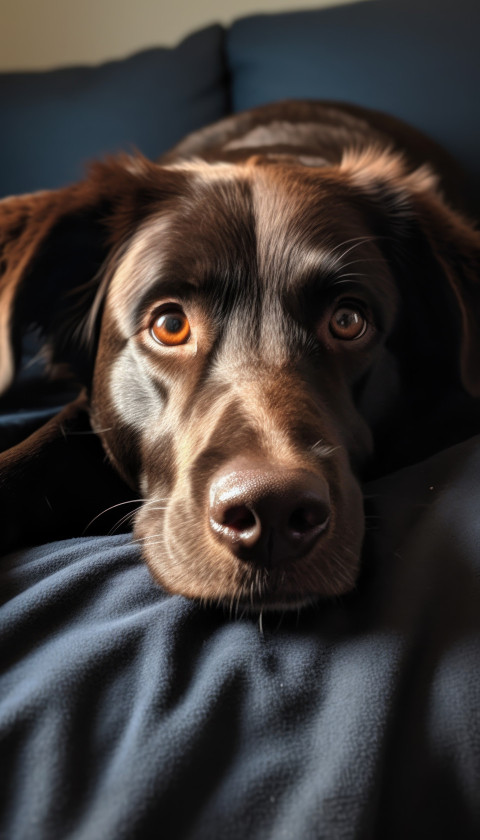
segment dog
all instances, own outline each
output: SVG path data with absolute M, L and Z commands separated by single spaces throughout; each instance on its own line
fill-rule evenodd
M 432 142 L 394 118 L 357 107 L 331 103 L 289 101 L 253 109 L 196 132 L 154 164 L 140 154 L 122 155 L 94 164 L 86 180 L 60 190 L 4 199 L 0 204 L 2 271 L 0 283 L 0 391 L 8 391 L 19 364 L 22 334 L 33 324 L 42 331 L 53 365 L 67 364 L 83 387 L 79 397 L 45 427 L 0 456 L 3 509 L 11 529 L 25 532 L 26 521 L 45 519 L 27 493 L 50 482 L 48 452 L 61 446 L 62 475 L 57 525 L 84 510 L 88 492 L 74 496 L 89 445 L 101 446 L 115 474 L 140 498 L 133 529 L 153 576 L 167 591 L 203 601 L 259 609 L 291 609 L 351 591 L 356 585 L 365 533 L 361 477 L 412 461 L 432 449 L 435 430 L 450 434 L 446 418 L 455 394 L 467 415 L 480 398 L 480 235 L 458 206 L 458 175 L 448 156 Z M 76 435 L 91 428 L 97 437 Z

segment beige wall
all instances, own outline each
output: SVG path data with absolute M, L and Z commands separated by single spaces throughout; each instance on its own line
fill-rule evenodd
M 200 27 L 213 22 L 229 23 L 242 15 L 263 12 L 285 11 L 340 4 L 356 0 L 196 0 L 98 0 L 0 0 L 0 70 L 55 67 L 62 64 L 95 63 L 106 59 L 119 57 L 152 46 L 175 44 L 185 35 Z

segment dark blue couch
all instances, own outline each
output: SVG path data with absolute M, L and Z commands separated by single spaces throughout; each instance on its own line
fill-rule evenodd
M 237 21 L 227 30 L 215 25 L 194 34 L 174 49 L 153 49 L 96 67 L 63 68 L 49 72 L 0 74 L 0 97 L 3 129 L 0 133 L 0 195 L 58 186 L 81 177 L 89 160 L 120 149 L 135 147 L 154 159 L 190 131 L 232 112 L 288 97 L 343 100 L 393 113 L 428 133 L 458 158 L 478 185 L 480 181 L 479 145 L 480 139 L 478 34 L 480 11 L 476 0 L 368 0 L 358 3 L 315 11 L 250 17 Z
M 367 530 L 362 577 L 354 594 L 296 615 L 264 617 L 263 631 L 254 617 L 230 617 L 163 592 L 152 581 L 129 534 L 86 535 L 22 550 L 1 559 L 0 837 L 9 840 L 154 840 L 382 840 L 474 838 L 480 837 L 480 441 L 479 436 L 366 487 Z M 287 97 L 340 99 L 386 110 L 428 132 L 457 156 L 469 175 L 472 207 L 480 196 L 480 63 L 478 57 L 480 5 L 474 0 L 371 0 L 328 10 L 245 18 L 227 30 L 215 25 L 191 36 L 175 49 L 156 49 L 98 67 L 0 75 L 0 195 L 53 187 L 80 178 L 88 159 L 134 146 L 154 158 L 188 132 L 231 111 Z M 0 422 L 0 450 L 25 435 L 57 409 L 66 395 L 38 390 L 35 368 L 24 373 L 36 397 L 24 403 L 5 397 Z

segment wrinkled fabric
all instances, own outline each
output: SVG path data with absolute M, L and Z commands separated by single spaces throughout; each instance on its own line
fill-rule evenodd
M 182 597 L 166 595 L 152 580 L 130 535 L 85 537 L 20 551 L 3 559 L 0 569 L 2 674 L 0 684 L 1 835 L 11 840 L 118 838 L 256 838 L 316 840 L 320 838 L 475 838 L 480 832 L 480 645 L 480 436 L 366 487 L 367 534 L 362 575 L 354 594 L 294 614 L 253 616 L 229 615 L 218 609 L 204 609 Z

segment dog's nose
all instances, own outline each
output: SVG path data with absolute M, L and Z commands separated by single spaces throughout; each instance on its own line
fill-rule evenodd
M 255 462 L 233 461 L 214 476 L 210 489 L 209 509 L 210 525 L 217 537 L 242 559 L 266 565 L 270 565 L 294 559 L 306 553 L 327 529 L 330 518 L 330 506 L 327 480 L 309 471 L 301 469 L 291 470 Z

